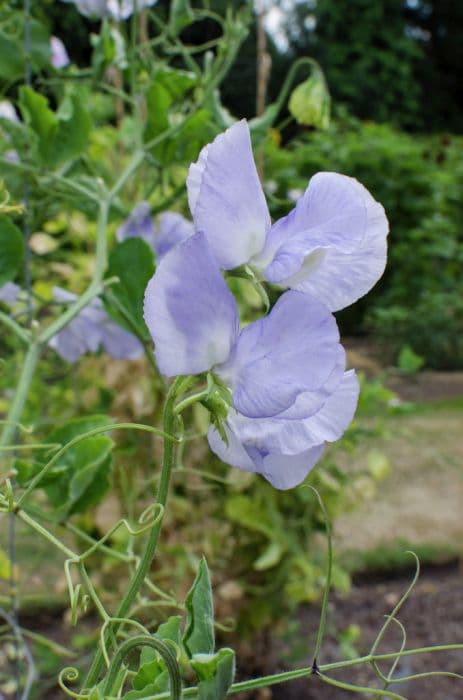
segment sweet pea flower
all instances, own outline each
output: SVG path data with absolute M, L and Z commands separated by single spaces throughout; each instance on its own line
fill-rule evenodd
M 119 227 L 116 232 L 116 239 L 120 242 L 132 237 L 139 237 L 153 247 L 156 230 L 150 212 L 151 210 L 148 202 L 142 201 L 136 205 L 127 218 Z
M 345 353 L 340 343 L 336 321 L 326 306 L 312 295 L 291 290 L 282 295 L 268 315 L 240 330 L 236 303 L 223 278 L 216 258 L 203 233 L 197 233 L 171 249 L 160 262 L 155 274 L 148 284 L 145 295 L 144 317 L 154 341 L 156 358 L 161 372 L 168 376 L 210 371 L 229 388 L 231 406 L 223 427 L 228 439 L 228 446 L 213 427 L 208 433 L 211 449 L 225 461 L 240 468 L 260 473 L 278 488 L 291 488 L 302 480 L 323 452 L 325 442 L 338 439 L 352 418 L 358 397 L 358 385 L 354 373 L 345 373 Z
M 253 157 L 248 123 L 244 120 L 235 124 L 202 149 L 197 162 L 190 166 L 187 182 L 189 204 L 196 230 L 205 235 L 220 266 L 227 270 L 249 263 L 265 280 L 280 286 L 314 294 L 333 311 L 346 307 L 368 292 L 381 276 L 385 268 L 388 224 L 383 208 L 356 179 L 331 172 L 321 172 L 314 175 L 292 211 L 272 225 Z
M 101 347 L 110 355 L 116 359 L 135 359 L 141 356 L 143 352 L 143 347 L 137 338 L 110 319 L 104 308 L 100 299 L 95 298 L 69 323 L 55 336 L 50 340 L 49 345 L 65 360 L 71 363 L 75 362 L 84 354 L 88 352 L 95 352 Z M 77 296 L 56 286 L 53 290 L 53 295 L 56 300 L 64 303 L 76 301 Z
M 118 20 L 123 20 L 127 19 L 136 11 L 140 11 L 145 8 L 153 6 L 158 0 L 108 0 L 108 8 L 112 18 Z
M 6 282 L 0 289 L 0 302 L 3 302 L 4 304 L 13 305 L 16 303 L 18 296 L 21 290 L 19 286 L 12 282 Z
M 51 63 L 54 68 L 59 69 L 66 67 L 70 62 L 69 56 L 62 40 L 55 36 L 51 36 L 50 40 L 51 56 Z
M 147 7 L 153 6 L 158 0 L 62 0 L 65 2 L 73 2 L 80 14 L 93 19 L 100 19 L 105 17 L 109 17 L 116 20 L 123 20 L 127 19 L 137 10 L 139 11 Z
M 150 214 L 150 205 L 146 202 L 140 202 L 132 211 L 129 216 L 118 229 L 116 233 L 116 239 L 120 242 L 131 237 L 140 237 L 151 246 L 156 253 L 158 260 L 162 258 L 173 246 L 191 236 L 194 232 L 194 225 L 180 214 L 175 212 L 165 212 L 160 216 L 158 229 L 154 224 Z

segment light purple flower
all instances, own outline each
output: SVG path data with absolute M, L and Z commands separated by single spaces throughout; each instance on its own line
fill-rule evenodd
M 150 212 L 150 206 L 147 202 L 143 201 L 136 205 L 127 218 L 119 227 L 116 232 L 116 239 L 120 242 L 132 237 L 138 237 L 144 240 L 153 248 L 154 243 L 155 233 L 156 233 L 153 221 Z
M 108 0 L 108 9 L 112 18 L 118 20 L 124 20 L 129 18 L 136 10 L 140 11 L 145 8 L 153 6 L 158 0 Z
M 146 202 L 139 202 L 132 211 L 129 216 L 117 230 L 116 239 L 120 242 L 131 237 L 141 237 L 155 251 L 158 259 L 162 258 L 173 246 L 191 236 L 194 232 L 194 225 L 180 214 L 175 212 L 165 212 L 160 216 L 158 229 L 154 224 L 150 212 L 150 205 Z
M 110 319 L 104 308 L 100 299 L 95 298 L 69 323 L 55 336 L 50 340 L 49 344 L 61 357 L 69 362 L 74 363 L 84 354 L 88 352 L 96 352 L 101 346 L 110 355 L 117 359 L 135 359 L 141 356 L 143 352 L 143 347 L 137 338 Z M 77 298 L 75 295 L 56 286 L 53 290 L 54 297 L 57 301 L 73 303 Z
M 228 448 L 213 428 L 209 433 L 210 446 L 223 459 L 236 466 L 261 473 L 279 488 L 288 488 L 300 482 L 321 454 L 325 442 L 337 439 L 350 421 L 356 406 L 358 389 L 355 376 L 344 374 L 345 356 L 334 317 L 323 303 L 311 295 L 291 290 L 282 295 L 268 316 L 253 323 L 240 331 L 237 306 L 220 272 L 217 261 L 203 234 L 199 233 L 176 245 L 161 261 L 146 290 L 144 312 L 145 320 L 155 343 L 156 359 L 161 372 L 169 376 L 210 371 L 229 387 L 233 406 L 224 425 L 229 439 Z M 288 475 L 282 476 L 282 462 L 288 458 Z M 347 380 L 349 391 L 343 391 L 343 384 Z
M 0 289 L 0 302 L 10 305 L 14 305 L 21 290 L 19 286 L 12 282 L 6 282 Z
M 248 262 L 265 280 L 283 287 L 313 293 L 333 311 L 344 308 L 368 292 L 380 277 L 385 267 L 388 224 L 383 208 L 356 179 L 325 171 L 312 177 L 306 191 L 289 214 L 272 225 L 253 157 L 248 125 L 244 120 L 232 126 L 201 151 L 197 162 L 191 165 L 187 180 L 188 198 L 196 231 L 204 233 L 221 267 L 228 270 Z
M 59 69 L 66 67 L 70 62 L 69 56 L 66 49 L 64 44 L 61 39 L 55 36 L 51 36 L 50 40 L 51 56 L 51 62 L 54 68 Z
M 99 19 L 107 17 L 117 20 L 124 20 L 130 17 L 137 8 L 138 11 L 155 4 L 158 0 L 62 0 L 65 2 L 73 2 L 80 14 L 90 18 Z

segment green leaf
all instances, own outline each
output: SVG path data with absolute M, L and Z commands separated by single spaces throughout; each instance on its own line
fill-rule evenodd
M 0 34 L 0 74 L 4 80 L 14 80 L 23 76 L 25 66 L 23 53 L 20 47 L 20 41 L 13 41 L 1 31 Z
M 140 655 L 139 670 L 133 679 L 132 683 L 135 690 L 141 690 L 150 684 L 150 688 L 156 687 L 156 692 L 162 692 L 168 688 L 169 684 L 169 678 L 165 664 L 160 655 L 152 647 L 144 646 Z M 164 640 L 169 640 L 180 646 L 181 642 L 181 616 L 170 616 L 166 622 L 160 625 L 156 632 L 156 636 Z
M 191 660 L 191 665 L 195 672 L 198 678 L 198 700 L 223 700 L 226 696 L 229 689 L 233 682 L 235 673 L 235 654 L 233 650 L 228 648 L 224 648 L 213 654 L 195 654 Z
M 67 464 L 67 468 L 48 486 L 44 489 L 50 501 L 57 509 L 60 517 L 79 512 L 83 512 L 100 501 L 109 486 L 109 474 L 111 463 L 110 453 L 114 443 L 109 437 L 96 437 L 83 440 L 72 448 L 72 460 Z
M 0 216 L 0 286 L 15 278 L 23 264 L 24 254 L 24 240 L 21 232 L 6 216 Z
M 197 84 L 198 80 L 195 74 L 191 72 L 178 69 L 174 69 L 168 66 L 163 66 L 162 68 L 158 69 L 155 75 L 155 79 L 156 83 L 162 86 L 169 94 L 173 102 L 181 100 L 185 95 L 189 91 Z
M 113 447 L 113 442 L 110 437 L 101 435 L 86 438 L 69 449 L 64 453 L 45 480 L 41 484 L 48 498 L 56 510 L 56 514 L 60 518 L 79 512 L 85 512 L 89 507 L 98 504 L 109 487 L 109 476 L 111 465 L 111 451 Z M 75 437 L 96 428 L 111 425 L 112 418 L 102 415 L 96 415 L 74 419 L 54 430 L 48 437 L 49 442 L 54 443 L 66 444 Z
M 168 111 L 172 101 L 172 97 L 167 88 L 155 81 L 148 90 L 146 94 L 148 116 L 144 134 L 145 141 L 148 142 L 159 136 L 170 127 Z M 165 162 L 164 152 L 166 145 L 164 141 L 150 150 L 153 154 L 161 163 Z
M 140 669 L 134 677 L 132 683 L 134 690 L 142 690 L 148 686 L 150 689 L 150 693 L 157 692 L 162 692 L 168 686 L 169 680 L 164 662 L 159 659 L 155 659 L 144 663 L 140 663 Z
M 0 74 L 4 80 L 9 80 L 13 81 L 24 78 L 26 65 L 25 44 L 25 29 L 24 16 L 22 12 L 18 12 L 9 17 L 12 32 L 8 34 L 0 30 Z M 51 60 L 50 37 L 46 27 L 32 17 L 29 21 L 30 43 L 30 58 L 32 70 L 37 71 L 49 65 Z M 12 23 L 16 22 L 17 26 Z
M 154 254 L 149 245 L 143 239 L 132 237 L 116 245 L 110 253 L 107 273 L 107 277 L 117 276 L 120 281 L 111 287 L 111 291 L 118 303 L 131 320 L 133 325 L 124 318 L 124 314 L 107 304 L 107 311 L 115 321 L 133 333 L 134 325 L 138 330 L 138 334 L 145 337 L 148 333 L 143 316 L 143 302 L 145 290 L 148 282 L 154 274 L 155 267 Z
M 87 142 L 91 127 L 91 121 L 90 117 L 77 93 L 66 95 L 55 113 L 51 109 L 46 98 L 28 86 L 21 86 L 20 91 L 20 106 L 25 121 L 36 134 L 38 138 L 38 147 L 39 155 L 44 163 L 48 166 L 53 166 L 77 158 L 83 150 Z
M 186 617 L 186 626 L 183 638 L 183 642 L 189 657 L 199 653 L 209 654 L 213 652 L 215 643 L 214 630 L 214 619 L 212 593 L 210 578 L 208 567 L 205 559 L 202 559 L 194 582 L 185 599 Z
M 170 8 L 169 25 L 170 31 L 175 35 L 179 34 L 181 30 L 193 21 L 194 15 L 189 0 L 172 0 Z
M 305 81 L 297 86 L 292 93 L 290 97 L 288 107 L 290 112 L 297 122 L 304 125 L 324 129 L 328 128 L 330 121 L 330 97 L 324 77 L 320 69 L 314 69 L 312 75 Z

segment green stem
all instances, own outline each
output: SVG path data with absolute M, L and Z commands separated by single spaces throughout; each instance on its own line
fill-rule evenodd
M 16 426 L 20 421 L 29 390 L 32 380 L 36 365 L 40 356 L 40 345 L 36 342 L 32 342 L 28 349 L 23 362 L 23 367 L 15 395 L 9 409 L 0 439 L 0 446 L 7 446 L 13 438 L 16 431 Z
M 121 618 L 126 617 L 149 571 L 155 553 L 162 525 L 162 516 L 155 523 L 151 531 L 143 554 L 126 592 L 116 612 L 116 617 Z M 172 440 L 165 440 L 161 475 L 156 502 L 164 508 L 166 504 L 174 458 L 174 444 Z M 165 434 L 172 435 L 176 422 L 176 417 L 173 410 L 178 390 L 185 382 L 185 377 L 178 377 L 171 387 L 167 396 L 164 411 L 163 429 Z M 102 652 L 99 648 L 88 673 L 84 686 L 91 689 L 97 682 L 102 669 L 104 660 Z M 116 635 L 119 625 L 115 624 L 113 630 Z
M 390 691 L 368 687 L 364 687 L 347 683 L 336 679 L 333 679 L 319 672 L 316 676 L 325 683 L 329 685 L 360 694 L 372 695 L 391 698 L 394 700 L 408 700 L 403 696 Z
M 78 555 L 71 550 L 47 530 L 36 521 L 29 516 L 24 510 L 16 511 L 16 515 L 28 525 L 54 545 L 57 548 L 70 559 L 78 559 Z
M 162 657 L 166 665 L 170 680 L 170 690 L 169 697 L 173 700 L 180 700 L 181 696 L 181 678 L 178 663 L 174 652 L 167 643 L 162 640 L 155 637 L 149 637 L 140 635 L 129 639 L 120 645 L 115 655 L 108 672 L 102 691 L 104 698 L 108 697 L 114 692 L 114 685 L 123 661 L 129 652 L 134 648 L 142 646 L 147 646 L 156 650 Z
M 318 673 L 323 675 L 325 672 L 343 669 L 358 665 L 371 663 L 373 661 L 380 661 L 393 660 L 398 657 L 416 655 L 424 653 L 431 653 L 439 651 L 463 651 L 463 644 L 450 644 L 429 647 L 425 647 L 398 652 L 394 652 L 372 656 L 370 654 L 350 660 L 346 660 L 322 665 L 318 668 Z M 232 695 L 243 692 L 271 686 L 274 685 L 315 675 L 312 666 L 295 670 L 261 677 L 233 684 L 228 691 L 228 695 Z M 170 696 L 169 693 L 160 693 L 148 696 L 144 700 L 169 700 Z M 196 687 L 191 687 L 183 690 L 183 698 L 196 697 L 198 692 Z M 385 692 L 381 689 L 376 689 L 377 693 Z
M 23 328 L 13 319 L 5 313 L 0 311 L 0 321 L 14 332 L 18 338 L 24 342 L 24 343 L 29 344 L 30 340 L 29 334 L 27 330 Z
M 314 487 L 310 487 L 316 496 L 324 516 L 327 541 L 327 559 L 328 557 L 325 585 L 324 589 L 321 609 L 319 626 L 316 641 L 314 653 L 314 665 L 315 667 L 319 658 L 326 625 L 328 606 L 329 594 L 331 586 L 333 553 L 332 550 L 332 542 L 331 525 L 327 510 L 319 493 Z

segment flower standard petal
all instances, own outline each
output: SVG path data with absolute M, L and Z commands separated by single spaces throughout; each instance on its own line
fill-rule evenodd
M 228 361 L 215 369 L 216 373 L 232 387 L 235 408 L 244 415 L 255 418 L 275 416 L 293 405 L 298 395 L 319 389 L 326 381 L 339 360 L 339 334 L 335 319 L 323 304 L 310 295 L 289 291 L 282 295 L 268 316 L 249 325 L 241 333 Z
M 201 151 L 197 162 L 190 166 L 187 182 L 189 202 L 196 230 L 204 233 L 221 267 L 231 269 L 247 262 L 262 250 L 267 232 L 270 227 L 270 219 L 267 206 L 253 158 L 248 124 L 244 120 L 235 124 L 219 136 Z
M 352 178 L 334 173 L 319 173 L 311 179 L 308 188 L 293 211 L 274 225 L 269 233 L 264 250 L 256 259 L 256 264 L 262 268 L 266 279 L 279 285 L 313 293 L 323 300 L 331 310 L 338 310 L 350 304 L 368 291 L 378 280 L 384 270 L 386 259 L 386 238 L 388 231 L 388 223 L 382 207 L 358 181 Z
M 155 344 L 155 354 L 161 372 L 168 376 L 183 374 L 196 374 L 210 369 L 216 364 L 223 363 L 229 355 L 238 335 L 239 325 L 236 303 L 221 274 L 215 258 L 202 234 L 196 234 L 173 248 L 161 261 L 155 274 L 148 284 L 145 294 L 144 317 Z

